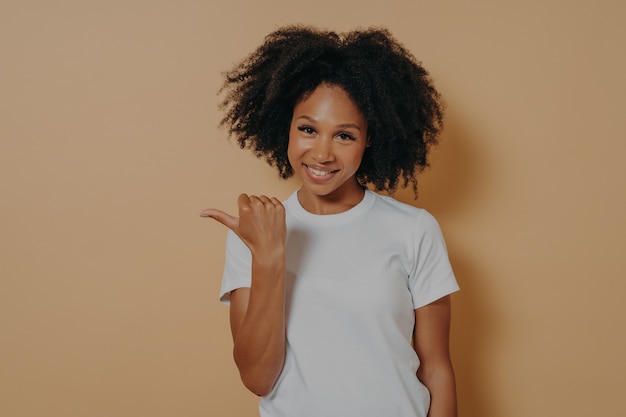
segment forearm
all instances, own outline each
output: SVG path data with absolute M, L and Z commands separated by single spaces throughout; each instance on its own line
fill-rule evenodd
M 429 410 L 428 417 L 457 417 L 457 411 L 456 388 L 454 373 L 451 364 L 447 364 L 443 366 L 421 369 L 418 372 L 418 377 L 423 384 L 428 388 L 431 396 L 431 402 Z
M 431 402 L 428 417 L 457 417 L 457 409 L 455 379 L 449 349 L 449 336 L 451 307 L 450 296 L 445 296 L 427 305 L 415 310 L 414 346 L 421 363 L 417 373 L 418 379 L 427 387 L 431 395 Z
M 243 382 L 246 387 L 256 394 L 262 396 L 267 394 L 271 390 L 283 367 L 285 354 L 285 275 L 284 258 L 270 263 L 257 262 L 253 260 L 252 269 L 252 284 L 250 289 L 248 305 L 235 337 L 233 354 Z

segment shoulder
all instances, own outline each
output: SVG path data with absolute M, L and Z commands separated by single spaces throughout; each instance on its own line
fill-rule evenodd
M 386 223 L 392 223 L 399 222 L 419 235 L 426 234 L 440 234 L 440 229 L 438 221 L 430 212 L 423 208 L 414 206 L 400 201 L 390 196 L 380 194 L 372 192 L 377 200 L 375 205 L 378 215 L 383 216 Z
M 379 211 L 391 216 L 408 217 L 406 218 L 417 219 L 424 216 L 428 216 L 432 217 L 425 209 L 402 202 L 393 197 L 376 193 L 372 191 L 367 192 L 373 194 L 376 201 L 375 206 Z

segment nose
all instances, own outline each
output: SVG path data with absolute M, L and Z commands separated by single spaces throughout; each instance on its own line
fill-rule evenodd
M 322 163 L 331 162 L 334 158 L 332 150 L 333 146 L 332 138 L 318 137 L 315 141 L 312 151 L 312 154 L 317 163 Z

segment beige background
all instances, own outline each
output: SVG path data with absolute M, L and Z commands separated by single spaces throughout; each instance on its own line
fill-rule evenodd
M 626 7 L 624 1 L 388 1 L 324 0 L 314 1 L 55 1 L 1 0 L 0 9 L 0 415 L 8 417 L 254 416 L 257 399 L 242 387 L 232 361 L 226 308 L 217 303 L 226 229 L 197 216 L 207 205 L 232 210 L 239 192 L 273 194 L 284 199 L 298 184 L 279 181 L 272 170 L 228 142 L 216 126 L 220 74 L 257 45 L 265 34 L 280 25 L 301 22 L 342 30 L 374 24 L 386 25 L 429 69 L 448 103 L 445 136 L 431 169 L 422 178 L 419 204 L 434 213 L 442 225 L 463 291 L 454 296 L 453 355 L 457 372 L 461 416 L 476 417 L 626 416 L 623 393 L 626 386 L 624 276 L 626 265 L 625 119 L 626 103 Z M 398 199 L 412 203 L 411 193 L 399 192 Z

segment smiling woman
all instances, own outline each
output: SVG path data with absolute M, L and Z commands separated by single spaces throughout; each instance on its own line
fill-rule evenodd
M 299 26 L 283 28 L 267 36 L 265 43 L 226 76 L 223 124 L 243 148 L 248 148 L 277 167 L 283 179 L 295 174 L 301 181 L 301 187 L 282 203 L 273 197 L 240 194 L 238 218 L 212 207 L 201 212 L 230 228 L 220 301 L 230 305 L 230 322 L 234 345 L 234 357 L 244 385 L 259 396 L 261 417 L 287 416 L 370 417 L 388 416 L 451 417 L 456 415 L 455 381 L 449 354 L 450 293 L 459 290 L 438 224 L 429 213 L 368 189 L 393 191 L 400 181 L 417 191 L 416 174 L 427 165 L 429 148 L 437 142 L 443 112 L 438 95 L 422 66 L 383 28 L 339 34 Z
M 309 96 L 295 106 L 288 140 L 288 157 L 290 164 L 303 183 L 298 195 L 299 201 L 307 211 L 318 214 L 332 214 L 344 211 L 354 206 L 363 199 L 364 189 L 355 181 L 355 175 L 361 163 L 367 143 L 367 124 L 360 110 L 344 90 L 337 86 L 322 84 Z

